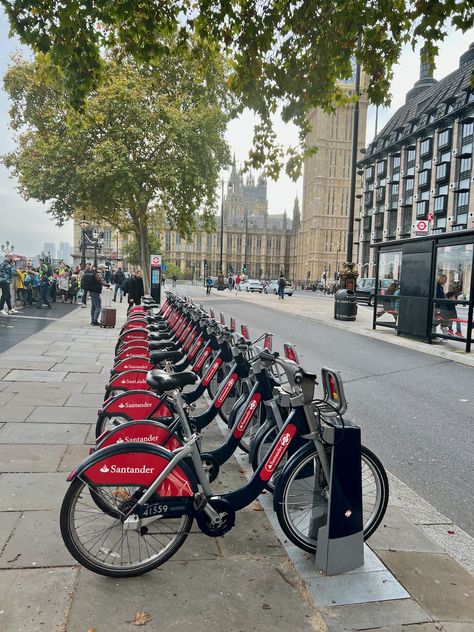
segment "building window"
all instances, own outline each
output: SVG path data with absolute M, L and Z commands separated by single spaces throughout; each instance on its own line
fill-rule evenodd
M 417 219 L 422 219 L 426 218 L 427 213 L 428 209 L 428 200 L 425 200 L 417 202 L 416 207 L 416 215 Z
M 427 139 L 423 139 L 420 143 L 420 156 L 425 156 L 430 154 L 432 149 L 432 138 L 425 138 Z
M 165 247 L 166 251 L 170 251 L 171 249 L 171 234 L 169 230 L 167 230 L 165 234 Z
M 404 203 L 407 204 L 412 204 L 413 200 L 413 196 L 414 182 L 413 178 L 408 178 L 405 180 Z
M 395 154 L 397 155 L 393 155 L 392 160 L 392 174 L 399 171 L 400 169 L 401 162 L 401 158 L 399 154 Z
M 445 147 L 451 143 L 451 129 L 449 128 L 439 132 L 438 141 L 438 148 L 440 148 Z
M 441 163 L 436 166 L 435 177 L 436 181 L 440 181 L 445 180 L 449 178 L 450 171 L 450 167 L 449 163 Z
M 467 158 L 462 158 L 459 162 L 459 176 L 458 176 L 460 180 L 462 179 L 470 176 L 472 164 L 472 158 L 470 157 L 465 157 Z
M 434 212 L 435 214 L 439 214 L 446 213 L 447 207 L 447 199 L 448 201 L 447 195 L 441 195 L 434 198 Z
M 465 192 L 460 192 L 456 195 L 455 214 L 455 225 L 463 225 L 467 226 L 467 219 L 469 203 L 469 192 L 467 191 Z
M 419 172 L 418 177 L 418 186 L 421 187 L 426 187 L 430 185 L 431 173 L 431 171 L 427 169 L 424 170 Z
M 386 160 L 381 160 L 383 161 L 377 162 L 377 176 L 380 177 L 384 176 L 386 172 Z
M 402 237 L 410 236 L 411 232 L 412 218 L 412 213 L 411 208 L 404 208 L 402 214 L 402 225 L 401 229 Z

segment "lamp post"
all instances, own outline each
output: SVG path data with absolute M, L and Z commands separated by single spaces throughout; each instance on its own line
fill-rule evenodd
M 219 270 L 217 282 L 217 290 L 224 290 L 223 261 L 223 250 L 224 228 L 224 182 L 222 179 L 221 186 L 221 210 L 220 233 L 220 247 Z
M 247 251 L 248 229 L 248 212 L 246 208 L 245 212 L 244 221 L 244 254 L 243 273 L 247 275 Z
M 80 243 L 81 253 L 81 267 L 85 269 L 86 261 L 86 251 L 87 247 L 86 242 L 87 234 L 87 230 L 89 226 L 89 222 L 83 217 L 79 224 L 81 231 L 81 239 Z
M 5 256 L 6 257 L 7 257 L 13 253 L 14 249 L 14 245 L 9 242 L 11 241 L 7 240 L 6 240 L 5 244 L 1 244 L 1 249 Z

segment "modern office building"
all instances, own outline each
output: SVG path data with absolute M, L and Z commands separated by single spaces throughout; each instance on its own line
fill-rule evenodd
M 359 268 L 362 277 L 375 277 L 375 244 L 420 236 L 436 235 L 474 228 L 474 180 L 472 167 L 474 132 L 474 93 L 471 81 L 474 68 L 474 43 L 459 59 L 459 68 L 438 82 L 434 79 L 425 65 L 421 63 L 420 78 L 406 96 L 406 102 L 395 114 L 367 148 L 364 159 L 360 161 L 363 178 L 361 194 Z
M 42 253 L 43 253 L 45 257 L 49 257 L 52 261 L 56 259 L 56 247 L 55 243 L 49 242 L 44 242 L 43 250 Z

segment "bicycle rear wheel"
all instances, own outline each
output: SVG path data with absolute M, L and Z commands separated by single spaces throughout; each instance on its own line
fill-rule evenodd
M 60 516 L 61 533 L 65 544 L 72 556 L 84 567 L 98 574 L 113 577 L 125 577 L 141 575 L 161 565 L 167 560 L 181 547 L 190 531 L 194 517 L 187 514 L 171 518 L 159 517 L 143 526 L 140 530 L 125 530 L 123 524 L 124 512 L 130 509 L 129 502 L 134 502 L 132 498 L 139 488 L 124 486 L 120 487 L 90 486 L 77 477 L 71 484 L 63 500 Z M 100 510 L 101 505 L 105 511 Z
M 327 523 L 328 493 L 328 484 L 324 475 L 316 449 L 312 445 L 313 449 L 304 451 L 285 475 L 285 480 L 277 501 L 277 517 L 281 527 L 289 539 L 299 548 L 312 553 L 316 552 L 318 528 Z M 363 524 L 364 540 L 371 536 L 378 527 L 385 513 L 388 501 L 389 491 L 388 480 L 383 466 L 377 457 L 368 449 L 361 445 Z

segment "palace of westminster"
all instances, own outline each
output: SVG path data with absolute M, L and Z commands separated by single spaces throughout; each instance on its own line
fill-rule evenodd
M 474 93 L 471 82 L 474 66 L 474 43 L 460 58 L 458 69 L 437 82 L 422 63 L 419 79 L 407 94 L 405 102 L 366 148 L 365 146 L 367 103 L 363 90 L 360 102 L 358 171 L 353 251 L 361 276 L 374 276 L 374 257 L 372 245 L 379 242 L 418 236 L 419 220 L 427 220 L 431 234 L 474 228 L 474 176 L 472 168 L 474 137 Z M 325 272 L 327 280 L 332 280 L 346 257 L 352 140 L 353 104 L 348 104 L 331 114 L 315 109 L 310 114 L 312 129 L 307 143 L 319 149 L 304 164 L 302 209 L 295 198 L 292 215 L 269 213 L 266 178 L 240 172 L 234 160 L 223 198 L 223 232 L 222 255 L 224 274 L 245 272 L 250 278 L 276 279 L 280 273 L 297 282 L 319 281 Z M 206 274 L 217 275 L 220 261 L 221 218 L 218 214 L 214 233 L 197 232 L 191 241 L 184 241 L 175 230 L 164 230 L 160 233 L 163 261 L 175 263 L 188 278 L 203 278 Z M 114 251 L 114 238 L 111 230 L 104 230 L 105 246 Z M 355 90 L 354 80 L 348 80 L 341 85 L 351 93 Z M 74 243 L 79 243 L 79 228 L 76 222 Z M 116 254 L 120 263 L 120 249 L 117 236 Z M 362 89 L 366 83 L 362 72 Z

